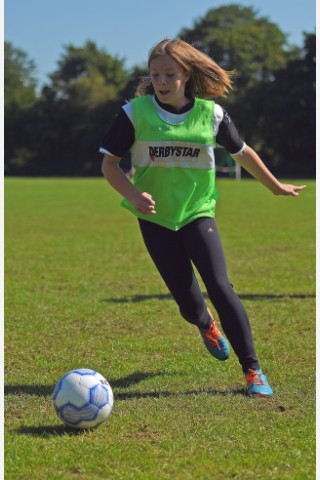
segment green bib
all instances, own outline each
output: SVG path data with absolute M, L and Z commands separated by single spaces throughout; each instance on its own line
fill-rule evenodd
M 124 199 L 121 205 L 129 210 L 139 218 L 153 222 L 175 231 L 199 217 L 214 217 L 217 194 L 215 183 L 215 162 L 214 157 L 215 137 L 213 133 L 214 105 L 213 101 L 196 98 L 194 106 L 185 120 L 177 125 L 168 123 L 161 119 L 150 95 L 146 95 L 132 100 L 135 135 L 135 142 L 131 148 L 132 162 L 135 172 L 133 181 L 138 191 L 150 193 L 155 203 L 156 215 L 143 215 L 136 211 L 128 201 Z

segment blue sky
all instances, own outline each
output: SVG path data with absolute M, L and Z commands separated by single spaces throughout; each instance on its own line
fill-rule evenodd
M 233 3 L 244 6 L 251 6 L 262 16 L 277 24 L 284 33 L 288 34 L 289 44 L 303 46 L 303 32 L 315 32 L 316 22 L 316 0 L 199 0 L 194 1 L 180 0 L 161 0 L 155 4 L 149 0 L 76 0 L 4 0 L 4 39 L 13 43 L 16 48 L 23 49 L 35 63 L 40 86 L 48 80 L 47 75 L 55 70 L 59 59 L 63 53 L 63 46 L 71 44 L 79 48 L 89 39 L 94 41 L 99 48 L 103 48 L 109 53 L 125 60 L 125 68 L 145 62 L 150 48 L 164 37 L 175 37 L 183 27 L 192 27 L 196 19 L 204 16 L 209 9 Z

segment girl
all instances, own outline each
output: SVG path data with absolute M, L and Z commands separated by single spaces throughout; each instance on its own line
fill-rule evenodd
M 121 204 L 137 217 L 145 244 L 151 257 L 178 305 L 182 316 L 189 322 L 197 326 L 207 349 L 217 360 L 226 360 L 229 355 L 229 346 L 207 306 L 195 276 L 192 264 L 196 267 L 206 287 L 208 295 L 218 314 L 222 328 L 241 364 L 248 387 L 248 395 L 272 396 L 272 390 L 260 367 L 255 349 L 248 317 L 228 278 L 224 255 L 215 219 L 216 198 L 214 149 L 217 142 L 229 152 L 237 162 L 274 194 L 296 196 L 306 187 L 280 183 L 270 172 L 254 150 L 243 142 L 227 112 L 212 100 L 227 93 L 231 89 L 233 72 L 225 71 L 206 55 L 180 39 L 175 40 L 165 39 L 153 48 L 148 59 L 149 76 L 142 79 L 137 89 L 136 98 L 122 108 L 110 129 L 103 139 L 100 152 L 104 154 L 102 169 L 104 177 L 124 198 Z M 120 158 L 130 149 L 135 170 L 133 184 L 119 167 Z

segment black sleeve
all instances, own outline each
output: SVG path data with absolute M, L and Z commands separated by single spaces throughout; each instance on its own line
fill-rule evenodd
M 234 154 L 240 151 L 244 145 L 244 141 L 241 139 L 236 127 L 233 122 L 231 118 L 224 108 L 222 108 L 223 112 L 223 118 L 219 126 L 218 133 L 216 139 L 217 143 L 224 147 L 229 154 Z
M 130 120 L 127 115 L 122 108 L 119 114 L 115 118 L 111 126 L 107 132 L 103 137 L 100 144 L 100 148 L 104 149 L 118 157 L 123 157 L 130 149 L 134 142 L 135 137 L 134 128 Z

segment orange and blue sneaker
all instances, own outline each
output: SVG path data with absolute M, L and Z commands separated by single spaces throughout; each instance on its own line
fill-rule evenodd
M 219 360 L 224 360 L 228 359 L 230 352 L 228 343 L 219 330 L 217 326 L 216 322 L 212 317 L 212 321 L 210 325 L 208 330 L 204 331 L 200 328 L 199 330 L 203 339 L 204 344 L 212 356 Z
M 271 387 L 268 382 L 267 378 L 260 369 L 255 370 L 253 369 L 249 369 L 245 376 L 246 381 L 248 386 L 247 393 L 249 395 L 255 396 L 268 397 L 272 396 L 273 392 Z

